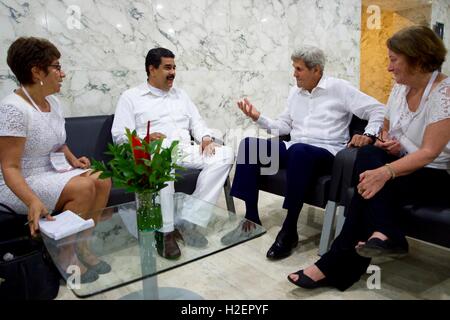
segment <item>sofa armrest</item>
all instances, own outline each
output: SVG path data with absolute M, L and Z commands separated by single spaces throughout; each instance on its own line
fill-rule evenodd
M 271 136 L 270 140 L 274 139 L 278 139 L 280 141 L 284 141 L 289 142 L 291 139 L 290 134 L 286 135 L 284 135 L 272 137 Z
M 27 221 L 27 215 L 23 215 L 15 213 L 8 207 L 3 204 L 0 204 L 0 243 L 6 241 L 13 239 L 18 238 L 26 237 L 29 233 L 29 228 L 25 224 Z
M 345 148 L 337 153 L 333 165 L 329 197 L 329 200 L 336 202 L 342 205 L 346 202 L 346 193 L 348 188 L 352 186 L 354 179 L 353 174 L 358 148 Z
M 104 154 L 107 149 L 108 144 L 113 142 L 111 134 L 111 129 L 113 121 L 114 115 L 100 115 L 98 116 L 70 117 L 66 119 L 65 127 L 66 127 L 67 138 L 66 142 L 68 146 L 73 153 L 77 157 L 85 156 L 89 158 L 106 161 L 110 160 L 110 156 Z

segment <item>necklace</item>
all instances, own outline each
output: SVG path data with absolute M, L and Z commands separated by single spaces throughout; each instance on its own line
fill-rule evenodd
M 45 116 L 43 116 L 44 112 L 42 112 L 35 102 L 31 97 L 27 90 L 22 86 L 22 90 L 27 97 L 31 102 L 32 105 L 41 116 L 53 132 L 57 138 L 57 141 L 64 141 L 65 139 L 65 130 L 60 130 L 55 129 L 52 122 L 50 118 L 53 114 L 50 112 L 45 112 L 46 116 L 48 114 L 49 117 Z M 59 147 L 58 143 L 54 148 L 55 148 Z M 64 142 L 59 143 L 63 145 Z
M 402 99 L 406 104 L 406 109 L 403 109 L 397 120 L 393 122 L 389 132 L 390 135 L 398 139 L 407 132 L 408 129 L 412 122 L 414 121 L 424 108 L 424 105 L 430 94 L 432 86 L 434 82 L 439 74 L 439 71 L 434 71 L 422 95 L 418 106 L 414 113 L 409 108 L 406 97 L 405 95 Z M 407 108 L 409 113 L 404 114 Z M 402 114 L 405 115 L 402 120 Z

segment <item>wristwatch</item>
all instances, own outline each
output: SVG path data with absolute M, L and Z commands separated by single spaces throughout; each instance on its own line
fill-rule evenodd
M 371 144 L 374 144 L 376 141 L 377 137 L 375 135 L 368 133 L 364 133 L 363 135 L 370 138 L 372 140 Z

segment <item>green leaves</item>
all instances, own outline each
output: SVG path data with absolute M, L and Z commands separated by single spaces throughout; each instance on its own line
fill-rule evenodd
M 115 186 L 124 188 L 129 192 L 142 192 L 144 191 L 157 192 L 167 186 L 167 182 L 176 180 L 180 175 L 175 174 L 175 169 L 184 169 L 176 164 L 178 141 L 173 141 L 168 148 L 162 147 L 163 139 L 148 142 L 144 139 L 137 137 L 136 132 L 127 129 L 126 133 L 129 141 L 120 145 L 108 144 L 108 151 L 104 153 L 113 157 L 106 165 L 103 161 L 92 160 L 92 167 L 95 172 L 101 172 L 100 179 L 111 178 Z

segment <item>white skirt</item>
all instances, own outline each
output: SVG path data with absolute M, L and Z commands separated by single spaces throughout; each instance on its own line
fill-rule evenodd
M 48 210 L 54 209 L 66 184 L 74 177 L 80 175 L 89 170 L 90 169 L 74 169 L 70 171 L 61 173 L 54 170 L 51 166 L 47 166 L 44 170 L 39 170 L 39 173 L 28 175 L 25 179 L 28 185 L 46 206 Z M 19 214 L 28 214 L 28 208 L 9 188 L 6 184 L 0 185 L 0 203 L 6 205 Z

